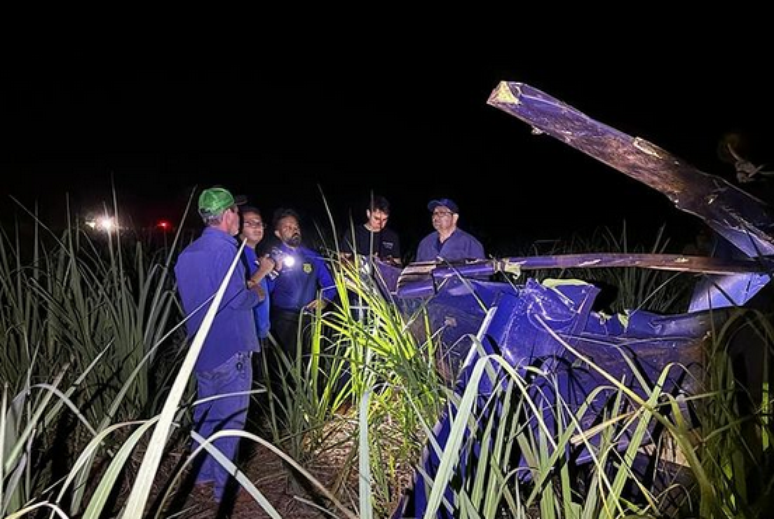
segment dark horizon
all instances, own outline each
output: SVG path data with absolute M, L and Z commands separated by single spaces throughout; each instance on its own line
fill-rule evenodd
M 710 52 L 696 57 L 686 49 L 645 68 L 641 63 L 613 68 L 606 62 L 575 63 L 573 57 L 552 56 L 550 68 L 542 58 L 498 59 L 491 56 L 454 63 L 425 62 L 420 55 L 406 62 L 385 62 L 357 68 L 346 64 L 303 70 L 279 64 L 221 68 L 74 70 L 6 76 L 2 88 L 2 118 L 13 133 L 0 158 L 4 222 L 17 211 L 8 194 L 30 207 L 38 201 L 44 221 L 55 221 L 63 216 L 65 193 L 70 193 L 72 204 L 84 209 L 110 200 L 113 182 L 121 204 L 142 226 L 161 218 L 179 221 L 191 190 L 219 184 L 246 196 L 268 217 L 278 206 L 290 206 L 327 227 L 323 193 L 340 227 L 351 213 L 360 222 L 370 190 L 385 195 L 394 206 L 390 225 L 402 235 L 407 249 L 432 230 L 426 204 L 431 198 L 451 197 L 461 206 L 461 227 L 478 235 L 494 254 L 510 244 L 557 238 L 603 226 L 619 228 L 625 219 L 636 235 L 652 233 L 666 221 L 667 233 L 690 237 L 701 224 L 696 218 L 680 214 L 664 196 L 547 136 L 532 136 L 528 125 L 485 104 L 490 93 L 500 80 L 525 82 L 577 108 L 602 123 L 646 139 L 707 172 L 732 180 L 734 169 L 717 155 L 718 143 L 725 133 L 741 134 L 748 158 L 755 163 L 774 162 L 767 148 L 774 135 L 769 123 L 774 112 L 767 85 L 752 77 L 736 76 L 733 81 L 722 81 L 716 70 L 718 57 Z M 768 188 L 764 183 L 744 187 L 765 198 Z

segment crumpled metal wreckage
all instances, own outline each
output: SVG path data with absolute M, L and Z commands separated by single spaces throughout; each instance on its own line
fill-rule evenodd
M 552 377 L 554 388 L 570 410 L 581 406 L 593 390 L 610 382 L 582 360 L 590 360 L 616 380 L 623 380 L 632 391 L 643 393 L 636 381 L 642 376 L 652 384 L 669 364 L 678 363 L 688 370 L 673 370 L 662 391 L 678 396 L 691 393 L 698 380 L 690 374 L 702 365 L 702 341 L 713 327 L 723 323 L 730 308 L 746 305 L 771 280 L 771 257 L 774 253 L 774 221 L 766 204 L 720 178 L 701 172 L 651 143 L 595 121 L 574 108 L 524 83 L 500 82 L 487 102 L 531 125 L 535 132 L 548 134 L 666 195 L 678 209 L 695 215 L 736 249 L 741 257 L 725 259 L 682 255 L 597 253 L 511 258 L 453 264 L 434 263 L 412 264 L 401 271 L 381 264 L 381 278 L 397 302 L 411 309 L 424 304 L 432 327 L 459 362 L 454 390 L 461 395 L 467 388 L 473 368 L 482 355 L 499 354 L 518 372 L 526 375 L 528 367 L 538 367 Z M 590 284 L 574 282 L 547 285 L 528 278 L 524 284 L 484 281 L 496 272 L 525 273 L 536 268 L 638 267 L 705 274 L 695 287 L 688 313 L 666 316 L 636 309 L 623 316 L 606 316 L 591 310 L 599 289 Z M 414 484 L 393 517 L 421 517 L 426 510 L 430 480 L 435 476 L 441 460 L 428 442 Z M 432 430 L 438 445 L 443 449 L 449 438 L 455 408 L 451 405 Z M 484 377 L 479 381 L 478 396 L 481 410 L 495 386 L 505 378 L 502 370 L 495 369 L 496 378 Z M 461 455 L 454 478 L 475 478 L 475 467 Z M 447 485 L 444 495 L 448 502 L 439 509 L 438 517 L 452 517 L 453 496 Z M 575 455 L 577 464 L 589 460 L 589 453 L 581 448 Z M 478 452 L 482 447 L 473 440 L 462 444 L 471 452 Z M 601 393 L 591 403 L 603 408 L 606 399 Z M 519 480 L 529 479 L 529 470 L 520 471 Z M 551 394 L 536 388 L 542 399 Z M 638 376 L 632 374 L 632 366 L 637 366 Z M 619 444 L 625 449 L 627 435 Z

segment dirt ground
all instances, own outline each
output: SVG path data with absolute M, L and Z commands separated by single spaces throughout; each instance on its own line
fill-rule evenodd
M 296 483 L 277 456 L 264 447 L 258 447 L 251 458 L 244 462 L 243 466 L 249 478 L 283 518 L 315 519 L 329 517 L 312 506 L 302 501 L 299 497 L 310 499 L 310 495 Z M 165 517 L 205 518 L 228 517 L 237 519 L 248 518 L 257 519 L 270 517 L 252 497 L 243 490 L 239 490 L 233 500 L 233 507 L 229 510 L 227 504 L 220 509 L 214 501 L 211 486 L 193 488 L 190 492 L 185 492 L 185 500 L 178 498 L 172 507 L 168 508 Z
M 314 519 L 332 517 L 320 511 L 317 507 L 330 508 L 334 506 L 320 497 L 302 476 L 293 476 L 284 462 L 274 453 L 262 446 L 257 445 L 249 447 L 247 454 L 240 460 L 240 465 L 249 479 L 275 508 L 283 518 Z M 219 507 L 214 500 L 211 486 L 193 487 L 190 474 L 183 477 L 183 482 L 161 516 L 169 518 L 209 518 L 228 517 L 237 519 L 246 518 L 256 519 L 270 517 L 244 489 L 235 489 L 231 499 L 224 499 L 224 504 Z M 344 474 L 344 468 L 351 453 L 351 444 L 344 444 L 335 448 L 326 450 L 323 454 L 304 467 L 328 489 L 333 489 L 343 474 L 348 476 L 339 487 L 337 499 L 354 514 L 357 515 L 357 473 Z M 179 455 L 167 461 L 160 471 L 169 475 L 159 477 L 159 481 L 168 480 L 175 471 L 174 458 L 181 459 Z M 335 516 L 344 517 L 344 513 L 336 509 Z

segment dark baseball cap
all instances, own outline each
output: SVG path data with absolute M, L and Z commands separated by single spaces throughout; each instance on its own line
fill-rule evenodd
M 439 199 L 431 200 L 428 205 L 428 210 L 432 212 L 438 207 L 441 206 L 448 208 L 451 212 L 456 214 L 460 212 L 457 204 L 453 200 L 446 198 Z

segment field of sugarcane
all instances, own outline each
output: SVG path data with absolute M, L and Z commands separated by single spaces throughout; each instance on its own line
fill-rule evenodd
M 598 391 L 609 403 L 587 428 L 589 405 L 571 409 L 553 388 L 550 374 L 531 367 L 526 377 L 498 356 L 485 356 L 475 365 L 466 391 L 458 393 L 438 365 L 442 347 L 421 306 L 408 313 L 382 294 L 374 280 L 361 275 L 358 263 L 331 262 L 340 297 L 313 317 L 311 361 L 285 357 L 285 376 L 268 388 L 262 376 L 255 382 L 249 429 L 242 434 L 247 450 L 237 479 L 242 487 L 231 511 L 233 517 L 389 517 L 410 484 L 426 485 L 429 505 L 425 517 L 436 517 L 441 510 L 463 518 L 552 518 L 647 517 L 758 518 L 774 514 L 770 370 L 774 330 L 767 312 L 739 309 L 705 339 L 706 362 L 699 393 L 676 398 L 661 391 L 659 383 L 645 380 L 631 363 L 631 378 L 639 381 L 638 393 L 612 377 Z M 183 244 L 179 236 L 160 248 L 125 232 L 97 236 L 73 222 L 58 232 L 26 215 L 32 223 L 3 229 L 0 249 L 0 517 L 215 517 L 217 512 L 185 485 L 191 464 L 191 408 L 195 405 L 191 371 L 201 339 L 186 340 L 172 267 Z M 620 287 L 619 305 L 674 311 L 684 302 L 684 282 L 660 273 L 620 270 L 593 273 Z M 760 348 L 761 380 L 740 385 L 733 373 L 746 340 Z M 439 415 L 453 413 L 450 438 L 443 447 L 427 441 Z M 434 479 L 416 472 L 424 448 L 436 450 L 442 462 Z M 486 401 L 475 397 L 479 379 L 505 372 Z M 459 466 L 475 467 L 476 478 L 455 478 Z M 355 319 L 352 300 L 368 308 L 366 316 Z M 604 246 L 634 249 L 618 237 Z M 580 451 L 588 453 L 591 463 L 576 464 Z M 622 450 L 623 431 L 633 432 Z M 674 364 L 663 375 L 685 368 Z M 551 272 L 555 276 L 592 274 Z M 588 358 L 589 369 L 602 370 Z

